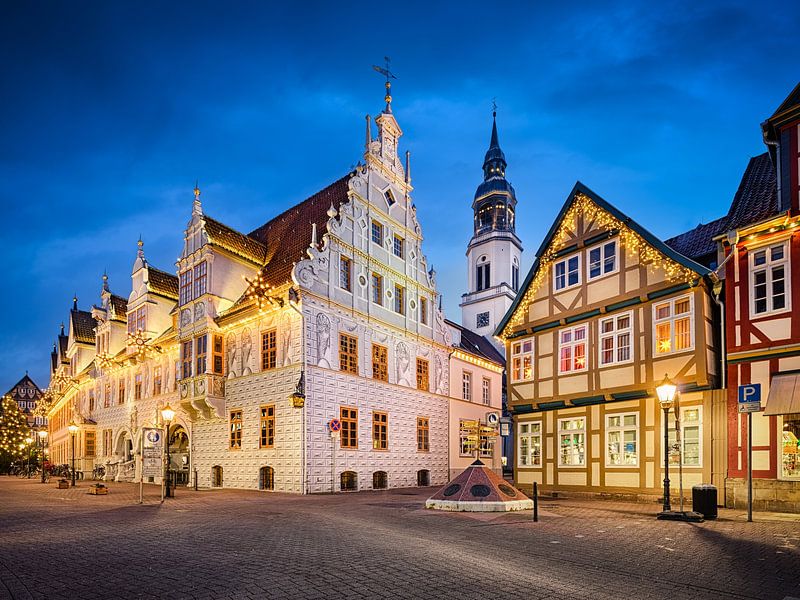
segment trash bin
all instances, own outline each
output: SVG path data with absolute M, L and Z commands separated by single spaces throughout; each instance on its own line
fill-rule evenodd
M 718 515 L 717 504 L 717 490 L 716 486 L 709 484 L 699 484 L 692 487 L 692 503 L 693 511 L 700 513 L 706 519 L 716 519 Z

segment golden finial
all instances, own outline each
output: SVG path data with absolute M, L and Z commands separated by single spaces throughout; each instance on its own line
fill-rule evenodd
M 390 58 L 385 55 L 385 67 L 381 67 L 373 64 L 373 69 L 386 77 L 385 87 L 386 89 L 385 99 L 386 105 L 386 112 L 391 112 L 391 103 L 392 99 L 391 92 L 391 84 L 390 79 L 396 79 L 396 77 L 390 70 Z
M 198 200 L 199 202 L 199 199 L 201 192 L 198 185 L 198 181 L 196 180 L 194 191 L 195 200 Z

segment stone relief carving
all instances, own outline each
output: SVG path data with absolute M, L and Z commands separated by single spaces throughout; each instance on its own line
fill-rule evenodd
M 202 302 L 200 302 L 194 305 L 194 317 L 195 321 L 202 319 L 205 315 L 205 304 Z
M 135 404 L 130 414 L 130 429 L 133 434 L 138 430 L 138 410 Z
M 189 325 L 191 322 L 191 310 L 187 308 L 181 310 L 180 324 L 183 326 Z
M 435 361 L 435 393 L 442 395 L 448 395 L 447 382 L 448 376 L 446 363 L 441 354 L 437 353 Z
M 328 368 L 331 366 L 329 356 L 330 347 L 331 323 L 330 319 L 325 313 L 318 313 L 316 317 L 316 334 L 318 366 Z
M 237 363 L 238 355 L 236 340 L 235 335 L 232 333 L 228 335 L 226 342 L 227 346 L 227 377 L 232 378 L 238 376 L 239 364 Z
M 252 342 L 249 329 L 245 328 L 242 333 L 241 338 L 242 336 L 242 354 L 241 358 L 242 362 L 242 375 L 248 375 L 252 373 L 250 362 L 250 357 Z
M 297 278 L 300 284 L 306 287 L 310 287 L 313 283 L 314 279 L 314 274 L 312 266 L 310 264 L 306 264 L 299 268 L 297 272 Z
M 396 381 L 398 385 L 412 386 L 409 375 L 410 363 L 410 353 L 407 345 L 403 342 L 398 342 L 395 348 Z
M 290 350 L 291 342 L 291 322 L 288 314 L 284 314 L 281 319 L 280 330 L 281 336 L 282 358 L 282 365 L 287 367 L 291 362 Z

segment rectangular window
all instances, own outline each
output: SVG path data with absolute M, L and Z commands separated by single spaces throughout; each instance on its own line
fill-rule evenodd
M 136 373 L 134 379 L 134 400 L 140 400 L 142 397 L 142 373 Z
M 542 457 L 541 452 L 542 433 L 541 430 L 542 425 L 539 421 L 530 423 L 519 423 L 518 434 L 518 446 L 519 450 L 518 465 L 522 467 L 536 467 L 541 466 Z
M 137 330 L 142 331 L 146 331 L 146 306 L 141 306 L 136 310 L 137 318 Z
M 512 269 L 512 288 L 514 292 L 518 291 L 519 287 L 519 267 L 513 264 Z
M 274 446 L 275 430 L 275 404 L 260 407 L 260 435 L 259 448 L 271 448 Z
M 788 241 L 751 251 L 750 256 L 751 306 L 751 314 L 756 315 L 782 311 L 789 307 L 787 292 L 789 283 L 788 279 L 790 271 L 788 261 Z
M 606 466 L 638 466 L 638 413 L 626 413 L 606 415 Z
M 586 434 L 585 427 L 585 418 L 581 418 L 563 419 L 559 420 L 559 458 L 558 462 L 559 466 L 581 466 L 585 465 L 585 438 Z
M 387 348 L 376 344 L 372 344 L 372 366 L 373 378 L 383 381 L 388 381 L 388 353 Z
M 136 333 L 136 318 L 135 311 L 131 311 L 131 312 L 127 314 L 127 332 L 130 336 Z
M 476 266 L 476 273 L 477 283 L 476 290 L 481 291 L 487 289 L 491 286 L 491 274 L 490 263 L 484 263 Z
M 484 405 L 490 405 L 491 397 L 491 379 L 483 377 L 482 382 L 482 401 Z
M 161 366 L 155 366 L 153 373 L 153 395 L 160 395 L 162 392 L 162 385 L 163 381 L 162 374 L 162 370 Z
M 430 450 L 429 443 L 429 419 L 426 417 L 417 417 L 417 450 L 421 452 L 427 452 Z
M 388 417 L 387 413 L 381 412 L 373 412 L 373 449 L 378 450 L 388 450 Z
M 277 349 L 276 330 L 269 330 L 271 331 L 262 332 L 261 339 L 261 366 L 262 370 L 267 370 L 276 368 Z
M 340 407 L 340 420 L 341 424 L 340 443 L 340 447 L 345 448 L 358 448 L 357 429 L 357 416 L 358 412 L 356 408 Z
M 655 354 L 666 354 L 693 349 L 693 302 L 691 296 L 684 296 L 663 302 L 654 304 L 654 326 Z
M 174 369 L 175 376 L 173 380 L 173 391 L 177 391 L 178 387 L 179 380 L 181 379 L 181 361 L 179 360 L 175 362 Z
M 404 239 L 398 235 L 394 235 L 393 240 L 393 254 L 399 258 L 403 259 L 405 254 Z
M 399 314 L 404 315 L 405 313 L 405 288 L 404 288 L 398 284 L 395 284 L 394 299 L 394 311 Z
M 528 381 L 533 380 L 533 359 L 534 357 L 532 340 L 525 340 L 520 342 L 516 342 L 512 344 L 512 368 L 511 377 L 513 382 Z
M 234 449 L 237 450 L 242 448 L 242 410 L 235 410 L 230 412 L 230 449 Z
M 196 364 L 195 375 L 203 375 L 206 371 L 207 343 L 207 335 L 203 335 L 195 338 L 195 348 Z
M 779 443 L 781 448 L 780 454 L 781 476 L 784 479 L 800 479 L 800 444 L 797 439 L 800 438 L 800 414 L 787 414 L 782 416 L 782 427 L 779 423 L 780 430 L 782 433 Z
M 348 258 L 344 256 L 340 256 L 339 272 L 340 278 L 339 286 L 346 291 L 352 291 L 352 261 Z
M 371 228 L 371 237 L 372 241 L 380 246 L 384 245 L 383 244 L 384 234 L 384 229 L 382 224 L 376 221 L 372 221 Z
M 599 362 L 601 366 L 626 363 L 632 361 L 632 312 L 622 314 L 599 320 Z
M 112 440 L 112 429 L 104 429 L 103 432 L 103 456 L 111 456 Z
M 588 325 L 584 324 L 577 326 L 560 330 L 559 333 L 559 373 L 565 373 L 587 370 L 587 337 Z
M 383 277 L 378 274 L 373 272 L 371 276 L 372 292 L 372 300 L 375 304 L 382 305 L 383 301 L 384 290 L 383 283 Z
M 85 456 L 90 457 L 94 457 L 96 452 L 96 440 L 94 431 L 86 431 L 84 439 L 85 451 Z
M 126 388 L 124 379 L 120 377 L 118 385 L 118 405 L 124 404 L 126 398 L 125 397 Z
M 358 375 L 358 338 L 345 334 L 340 334 L 339 354 L 340 362 L 340 370 L 349 373 Z
M 615 240 L 590 248 L 588 252 L 588 279 L 591 280 L 617 271 L 617 242 Z
M 182 343 L 182 378 L 190 378 L 192 375 L 192 350 L 193 344 L 191 340 L 189 340 Z
M 94 411 L 95 405 L 95 395 L 94 390 L 90 390 L 88 393 L 88 409 L 90 413 Z
M 195 299 L 206 293 L 207 289 L 207 263 L 204 260 L 194 267 L 194 297 Z
M 468 401 L 472 401 L 472 373 L 465 371 L 462 374 L 462 399 Z
M 681 433 L 680 437 L 681 441 L 680 448 L 683 454 L 683 465 L 691 467 L 702 467 L 702 408 L 698 406 L 680 408 L 681 419 L 680 423 Z M 672 449 L 676 443 L 675 420 L 674 411 L 670 411 L 668 422 L 669 444 Z M 670 452 L 670 465 L 678 465 L 680 457 L 677 452 Z
M 192 291 L 193 293 L 193 273 L 191 269 L 181 273 L 179 278 L 180 282 L 179 299 L 181 306 L 193 300 Z
M 105 382 L 104 395 L 104 407 L 107 408 L 111 405 L 112 400 L 111 395 L 112 397 L 112 389 L 110 381 Z
M 557 262 L 554 265 L 554 287 L 557 291 L 571 287 L 580 283 L 580 255 L 575 255 Z
M 429 389 L 429 361 L 417 357 L 416 362 L 417 387 L 419 390 L 428 391 Z
M 213 337 L 212 354 L 212 370 L 214 374 L 220 375 L 224 375 L 224 353 L 223 336 L 214 333 Z
M 429 324 L 428 323 L 428 301 L 426 297 L 422 296 L 420 298 L 420 322 L 425 325 Z

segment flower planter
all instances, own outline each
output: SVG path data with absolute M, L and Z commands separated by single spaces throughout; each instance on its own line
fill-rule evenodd
M 57 489 L 68 489 L 70 485 L 68 480 L 59 480 L 57 484 Z
M 96 495 L 108 495 L 108 488 L 102 484 L 95 484 L 89 488 L 89 494 Z

